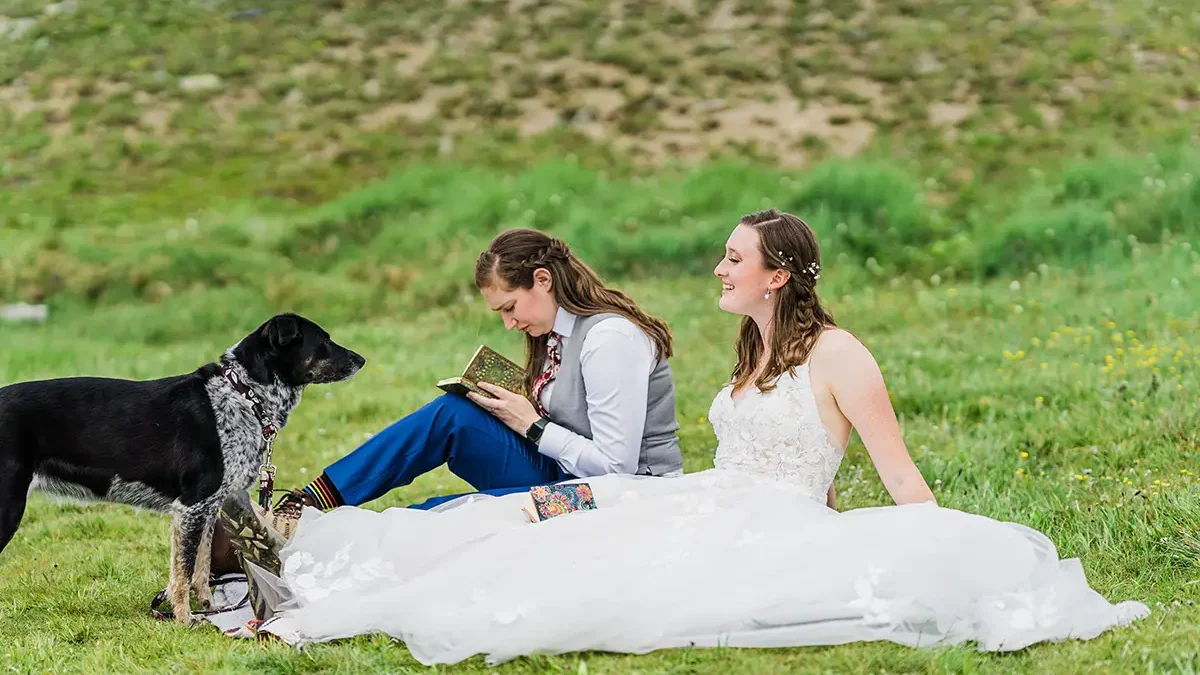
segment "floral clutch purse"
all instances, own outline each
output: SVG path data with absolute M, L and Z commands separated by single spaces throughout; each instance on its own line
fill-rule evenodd
M 534 486 L 529 492 L 529 501 L 523 510 L 527 518 L 534 523 L 543 521 L 556 516 L 580 510 L 594 510 L 596 506 L 590 485 L 586 483 Z

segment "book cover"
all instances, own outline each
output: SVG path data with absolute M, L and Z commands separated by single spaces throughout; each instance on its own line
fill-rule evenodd
M 491 383 L 518 394 L 527 395 L 525 383 L 525 369 L 485 345 L 481 345 L 474 354 L 461 375 L 439 381 L 436 386 L 445 391 L 462 395 L 470 391 L 486 396 L 490 396 L 476 385 L 481 381 Z
M 585 483 L 531 487 L 529 493 L 529 499 L 523 510 L 528 520 L 535 523 L 543 521 L 556 516 L 581 510 L 594 510 L 596 506 L 590 485 Z

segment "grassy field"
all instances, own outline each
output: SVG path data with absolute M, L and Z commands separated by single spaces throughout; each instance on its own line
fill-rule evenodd
M 1200 487 L 1194 478 L 1200 447 L 1194 416 L 1200 390 L 1200 311 L 1183 279 L 1195 280 L 1200 264 L 1197 252 L 1178 244 L 1143 249 L 1131 259 L 1085 275 L 1057 265 L 1015 280 L 963 285 L 910 282 L 869 286 L 833 269 L 825 291 L 837 318 L 873 348 L 885 370 L 910 448 L 942 504 L 1040 528 L 1056 542 L 1063 556 L 1081 556 L 1092 584 L 1111 599 L 1141 598 L 1155 609 L 1150 619 L 1090 642 L 1040 646 L 1007 656 L 980 656 L 967 647 L 929 652 L 879 644 L 805 650 L 667 652 L 639 658 L 597 655 L 520 660 L 497 670 L 504 672 L 575 671 L 583 659 L 591 672 L 1078 672 L 1194 672 L 1199 641 L 1194 627 L 1200 619 Z M 252 671 L 295 672 L 392 672 L 421 669 L 401 646 L 365 638 L 297 653 L 279 646 L 261 647 L 154 622 L 145 615 L 146 602 L 165 581 L 167 520 L 122 507 L 58 505 L 36 496 L 22 529 L 0 563 L 0 654 L 15 672 Z M 337 322 L 332 334 L 368 357 L 368 367 L 352 382 L 309 391 L 277 447 L 282 485 L 301 484 L 374 431 L 433 396 L 431 381 L 454 370 L 480 340 L 518 354 L 517 335 L 506 335 L 480 300 L 471 299 L 442 310 Z M 2 381 L 80 372 L 143 378 L 187 370 L 218 354 L 245 326 L 231 320 L 206 331 L 193 317 L 222 298 L 214 295 L 53 319 L 49 326 L 6 330 L 0 357 Z M 680 342 L 675 364 L 687 471 L 711 467 L 712 434 L 704 415 L 730 364 L 734 319 L 716 310 L 717 287 L 705 278 L 682 276 L 624 285 L 673 325 Z M 837 480 L 842 509 L 888 502 L 861 444 L 855 440 Z M 382 509 L 465 486 L 440 470 L 372 505 Z M 149 345 L 128 338 L 116 325 L 199 324 L 190 337 Z M 467 671 L 487 672 L 478 660 Z
M 178 2 L 10 0 L 0 15 L 0 302 L 45 302 L 51 311 L 45 324 L 0 324 L 0 383 L 74 374 L 148 378 L 188 371 L 208 361 L 277 310 L 299 310 L 368 358 L 354 381 L 310 390 L 277 445 L 280 486 L 301 485 L 377 430 L 438 394 L 431 383 L 456 371 L 481 341 L 517 357 L 521 348 L 472 290 L 469 269 L 490 236 L 504 226 L 531 225 L 562 236 L 604 275 L 670 323 L 678 341 L 674 366 L 687 471 L 711 467 L 714 439 L 705 415 L 730 368 L 736 319 L 717 310 L 718 287 L 711 274 L 730 226 L 745 212 L 772 205 L 804 216 L 821 236 L 825 265 L 820 290 L 840 324 L 858 334 L 881 362 L 909 447 L 942 505 L 1038 527 L 1082 565 L 1105 597 L 1149 602 L 1150 618 L 1092 641 L 1037 646 L 1008 655 L 863 644 L 818 649 L 669 651 L 641 657 L 589 654 L 521 659 L 492 670 L 477 658 L 458 668 L 426 669 L 390 639 L 361 638 L 298 652 L 155 622 L 146 615 L 149 599 L 166 583 L 167 519 L 125 507 L 64 505 L 35 494 L 16 539 L 0 556 L 0 673 L 93 672 L 1047 673 L 1200 672 L 1200 434 L 1194 419 L 1200 400 L 1200 55 L 1194 2 L 1000 0 L 983 6 L 928 0 L 840 2 L 754 0 L 421 2 Z M 855 438 L 836 481 L 842 509 L 889 503 L 861 443 Z M 467 486 L 441 469 L 369 506 L 399 506 Z

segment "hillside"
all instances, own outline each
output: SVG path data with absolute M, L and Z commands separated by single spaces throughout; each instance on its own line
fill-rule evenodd
M 881 157 L 938 184 L 937 198 L 950 202 L 998 180 L 1020 179 L 1029 165 L 1053 170 L 1065 159 L 1115 146 L 1139 152 L 1189 142 L 1200 127 L 1200 12 L 1191 0 L 1139 1 L 1023 0 L 968 4 L 946 0 L 862 0 L 855 2 L 755 0 L 673 0 L 661 3 L 603 0 L 460 0 L 444 3 L 338 0 L 303 3 L 262 0 L 151 3 L 129 0 L 9 0 L 0 18 L 0 178 L 11 209 L 41 211 L 51 199 L 69 196 L 76 216 L 110 208 L 113 194 L 154 196 L 152 211 L 192 209 L 225 195 L 317 202 L 394 168 L 397 162 L 439 158 L 505 168 L 573 151 L 591 166 L 643 171 L 725 155 L 796 170 L 828 157 Z

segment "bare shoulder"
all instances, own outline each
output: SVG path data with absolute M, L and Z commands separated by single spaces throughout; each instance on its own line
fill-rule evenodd
M 815 363 L 831 362 L 842 365 L 859 362 L 873 362 L 874 360 L 870 352 L 862 342 L 850 332 L 840 328 L 830 328 L 825 330 L 819 335 L 813 348 L 811 357 Z
M 850 332 L 839 328 L 831 328 L 824 331 L 818 338 L 810 358 L 813 376 L 836 394 L 840 391 L 844 394 L 848 390 L 857 391 L 864 387 L 875 387 L 882 383 L 882 372 L 876 360 L 864 344 Z

